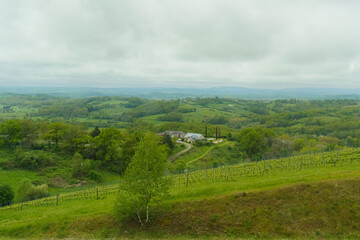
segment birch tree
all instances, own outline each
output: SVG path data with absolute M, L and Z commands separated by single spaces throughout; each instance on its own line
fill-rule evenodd
M 140 142 L 134 156 L 127 169 L 124 175 L 124 181 L 120 186 L 121 191 L 117 200 L 116 207 L 117 215 L 122 219 L 135 217 L 142 226 L 150 221 L 150 217 L 151 207 L 165 198 L 169 195 L 170 179 L 165 177 L 165 172 L 167 164 L 166 151 L 164 146 L 159 145 L 159 139 L 153 134 L 148 133 Z

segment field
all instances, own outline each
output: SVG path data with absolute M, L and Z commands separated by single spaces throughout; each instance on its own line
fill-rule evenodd
M 116 197 L 116 190 L 110 186 L 109 194 L 105 194 L 102 189 L 98 194 L 95 189 L 74 193 L 68 193 L 74 197 L 61 196 L 57 207 L 56 196 L 51 198 L 51 204 L 36 204 L 36 201 L 30 206 L 0 212 L 0 235 L 9 237 L 57 237 L 74 236 L 87 238 L 122 237 L 169 237 L 174 229 L 174 235 L 183 236 L 207 236 L 208 232 L 215 236 L 221 237 L 230 236 L 239 236 L 278 237 L 284 236 L 291 237 L 308 236 L 314 238 L 322 238 L 329 234 L 340 239 L 344 237 L 359 236 L 359 229 L 355 227 L 359 222 L 357 211 L 359 204 L 355 199 L 360 198 L 360 194 L 357 190 L 360 185 L 360 151 L 356 149 L 345 149 L 343 151 L 267 161 L 270 171 L 264 171 L 261 167 L 257 172 L 254 164 L 247 164 L 249 171 L 240 172 L 236 175 L 226 175 L 226 171 L 221 172 L 221 168 L 216 169 L 216 175 L 208 178 L 200 171 L 175 176 L 174 186 L 171 191 L 171 197 L 165 203 L 165 213 L 162 207 L 154 211 L 159 211 L 158 216 L 148 227 L 141 229 L 132 223 L 117 223 L 113 215 L 113 208 Z M 300 231 L 294 227 L 296 223 L 292 222 L 294 216 L 298 216 L 300 225 L 308 227 L 312 224 L 319 224 L 306 231 Z M 246 219 L 240 221 L 238 226 L 232 223 L 234 217 L 240 217 Z M 246 164 L 231 166 L 232 170 L 243 169 Z M 341 191 L 343 195 L 329 195 L 332 191 Z M 318 204 L 310 205 L 310 199 L 319 200 Z M 339 216 L 333 214 L 337 209 L 341 209 Z M 225 216 L 221 211 L 234 212 Z M 344 218 L 350 218 L 344 223 L 338 222 Z M 273 220 L 267 228 L 264 222 Z M 211 224 L 222 222 L 212 229 Z M 330 230 L 330 226 L 337 224 L 337 228 Z M 322 214 L 322 218 L 316 218 L 317 213 Z M 325 222 L 321 222 L 325 217 L 330 217 Z M 292 219 L 289 223 L 285 222 L 288 217 Z M 188 226 L 189 220 L 195 226 Z M 312 193 L 313 198 L 305 197 Z M 186 177 L 190 180 L 186 186 Z M 174 213 L 177 218 L 171 219 Z M 178 186 L 179 179 L 183 182 Z M 248 203 L 254 200 L 254 205 Z M 198 215 L 198 220 L 193 218 Z M 344 181 L 338 179 L 349 179 Z M 271 201 L 277 199 L 275 203 Z M 302 165 L 300 169 L 300 160 Z M 242 205 L 247 202 L 246 206 Z

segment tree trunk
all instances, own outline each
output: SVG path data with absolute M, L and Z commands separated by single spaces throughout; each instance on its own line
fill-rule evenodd
M 147 204 L 146 211 L 146 220 L 145 222 L 146 224 L 149 220 L 149 204 Z
M 137 211 L 137 215 L 139 223 L 143 226 L 144 225 L 141 219 L 140 213 L 141 212 Z

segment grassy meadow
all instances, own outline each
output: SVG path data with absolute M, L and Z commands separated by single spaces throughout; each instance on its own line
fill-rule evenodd
M 127 238 L 169 238 L 170 236 L 205 237 L 209 236 L 223 238 L 231 237 L 258 238 L 293 238 L 310 237 L 316 239 L 331 237 L 338 238 L 355 236 L 359 237 L 360 232 L 356 227 L 360 222 L 358 214 L 360 194 L 360 162 L 348 162 L 336 167 L 330 166 L 265 175 L 244 176 L 232 181 L 194 183 L 186 187 L 178 187 L 174 186 L 171 190 L 171 197 L 161 206 L 157 206 L 154 210 L 158 214 L 148 226 L 142 228 L 134 221 L 118 223 L 114 215 L 114 204 L 117 196 L 110 196 L 100 200 L 87 200 L 63 202 L 57 206 L 41 206 L 27 207 L 19 211 L 15 210 L 0 212 L 0 235 L 9 238 L 56 238 L 73 237 L 77 239 L 84 239 L 112 237 Z M 307 230 L 301 230 L 304 226 Z

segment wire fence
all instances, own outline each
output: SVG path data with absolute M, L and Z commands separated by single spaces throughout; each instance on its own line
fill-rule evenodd
M 263 160 L 213 168 L 189 171 L 179 174 L 167 176 L 173 183 L 173 187 L 187 187 L 190 185 L 200 183 L 210 183 L 228 181 L 238 181 L 241 177 L 252 176 L 261 176 L 273 174 L 280 174 L 292 171 L 300 171 L 304 169 L 343 166 L 345 163 L 350 164 L 354 162 L 360 162 L 360 148 L 346 148 L 346 149 L 330 152 L 326 152 L 295 156 L 276 159 Z M 57 206 L 62 203 L 70 201 L 93 200 L 103 199 L 108 196 L 117 194 L 120 189 L 120 184 L 113 184 L 104 186 L 93 186 L 87 189 L 70 192 L 61 193 L 45 198 L 9 205 L 4 207 L 0 207 L 0 212 L 4 211 L 21 210 L 27 207 L 40 206 Z

